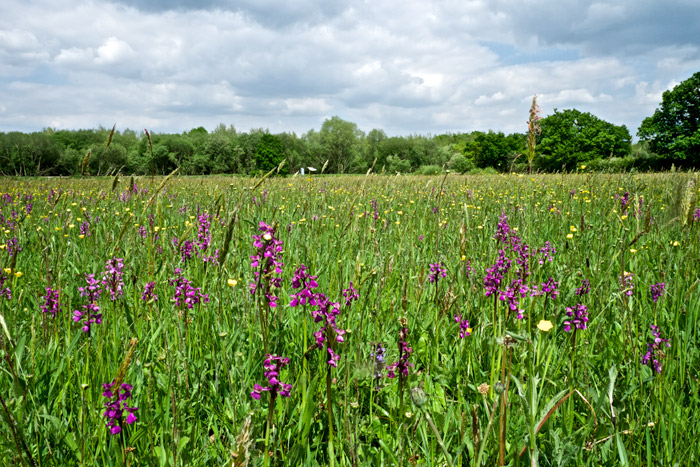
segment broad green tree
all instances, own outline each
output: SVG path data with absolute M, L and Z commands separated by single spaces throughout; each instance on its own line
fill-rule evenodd
M 285 157 L 284 147 L 280 138 L 272 134 L 266 133 L 261 138 L 257 146 L 255 155 L 256 167 L 259 170 L 263 172 L 267 172 L 279 166 Z M 286 173 L 286 167 L 284 167 L 280 173 Z
M 482 168 L 491 167 L 501 171 L 507 171 L 512 160 L 519 151 L 522 151 L 524 142 L 521 134 L 506 135 L 501 132 L 496 132 L 490 131 L 487 133 L 477 132 L 473 142 L 465 145 L 465 155 L 472 153 L 478 167 Z
M 625 125 L 618 126 L 605 121 L 587 112 L 581 112 L 575 109 L 568 109 L 561 111 L 555 109 L 553 114 L 540 120 L 541 138 L 537 147 L 537 153 L 541 156 L 537 162 L 538 167 L 547 170 L 573 170 L 579 164 L 598 159 L 613 157 L 623 157 L 631 153 L 631 137 Z
M 648 141 L 650 149 L 654 152 L 665 157 L 692 165 L 700 162 L 700 71 L 670 90 L 663 93 L 661 104 L 651 117 L 644 119 L 637 134 L 642 141 Z
M 328 166 L 325 172 L 334 173 L 341 173 L 347 170 L 357 150 L 358 141 L 363 135 L 355 123 L 344 120 L 337 116 L 325 120 L 320 131 L 320 137 L 323 148 L 328 161 Z

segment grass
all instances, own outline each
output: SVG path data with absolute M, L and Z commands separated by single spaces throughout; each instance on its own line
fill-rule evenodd
M 12 299 L 0 295 L 2 371 L 0 375 L 0 465 L 447 465 L 692 465 L 698 461 L 698 423 L 698 262 L 697 182 L 696 174 L 611 175 L 583 174 L 564 175 L 299 177 L 256 179 L 170 176 L 166 178 L 2 179 L 0 266 Z M 321 324 L 314 322 L 312 305 L 289 307 L 294 272 L 302 263 L 317 280 L 317 291 L 340 304 L 336 325 L 347 332 L 332 348 L 341 357 L 336 368 L 327 365 L 327 351 L 311 348 Z M 262 294 L 251 295 L 248 284 L 256 281 L 250 257 L 260 221 L 276 227 L 275 236 L 283 242 L 281 287 L 269 291 L 280 299 L 273 309 Z M 89 302 L 80 292 L 88 273 L 100 281 L 110 258 L 124 259 L 122 295 L 111 301 L 108 289 L 96 300 L 103 319 L 86 333 L 71 317 Z M 126 411 L 118 422 L 123 431 L 113 436 L 105 425 L 103 385 L 117 379 L 134 387 L 128 405 L 137 407 L 135 423 L 126 424 Z M 250 397 L 255 384 L 265 386 L 263 336 L 269 353 L 290 358 L 278 379 L 293 386 L 289 397 Z M 517 295 L 514 311 L 500 298 L 525 263 L 529 269 L 521 284 L 538 288 L 550 278 L 558 283 L 558 297 Z M 208 299 L 190 308 L 174 303 L 176 270 Z M 499 258 L 499 250 L 513 262 L 494 295 L 485 296 L 484 276 Z M 657 346 L 661 373 L 641 362 L 652 339 L 652 323 L 671 344 Z M 587 306 L 587 328 L 565 333 L 566 307 Z M 409 346 L 407 376 L 386 377 L 391 364 L 399 360 L 399 332 Z M 59 314 L 42 313 L 47 287 L 59 291 Z M 210 215 L 210 247 L 199 251 L 201 213 Z M 346 308 L 342 291 L 352 283 L 360 298 Z M 510 229 L 505 243 L 494 238 L 504 214 Z M 141 299 L 147 282 L 154 282 L 158 301 Z M 431 283 L 431 263 L 446 268 L 446 275 Z M 665 282 L 663 295 L 654 303 L 649 286 Z M 462 339 L 455 315 L 469 322 L 469 335 Z M 621 290 L 619 277 L 631 271 L 633 287 Z M 549 262 L 540 251 L 547 241 L 556 251 Z M 575 295 L 584 278 L 590 282 L 590 294 Z M 182 261 L 186 242 L 193 242 L 194 255 Z M 384 363 L 375 358 L 379 343 L 387 350 Z M 551 321 L 551 331 L 538 328 L 541 321 Z M 516 260 L 528 245 L 524 263 Z

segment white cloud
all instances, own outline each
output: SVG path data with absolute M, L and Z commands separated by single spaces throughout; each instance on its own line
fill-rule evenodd
M 113 64 L 125 61 L 132 57 L 134 53 L 133 49 L 124 41 L 113 36 L 110 37 L 97 49 L 95 61 L 98 64 Z
M 59 53 L 53 59 L 56 64 L 70 66 L 81 65 L 85 65 L 93 61 L 95 54 L 94 50 L 89 48 L 83 49 L 75 47 L 72 47 L 68 49 L 61 49 Z
M 357 123 L 363 129 L 382 128 L 391 134 L 481 130 L 523 131 L 532 95 L 539 94 L 543 112 L 574 107 L 633 129 L 657 107 L 662 91 L 700 69 L 699 23 L 690 20 L 700 14 L 700 7 L 691 2 L 603 1 L 589 3 L 566 0 L 522 3 L 509 0 L 368 2 L 357 0 L 341 3 L 313 0 L 294 2 L 242 0 L 151 0 L 94 1 L 68 0 L 59 6 L 48 0 L 6 0 L 0 20 L 0 99 L 5 109 L 0 115 L 0 129 L 35 130 L 58 122 L 63 127 L 110 126 L 116 119 L 121 127 L 143 128 L 146 124 L 161 131 L 181 131 L 202 125 L 213 129 L 220 121 L 245 130 L 254 126 L 301 133 L 320 126 L 325 117 L 337 115 Z

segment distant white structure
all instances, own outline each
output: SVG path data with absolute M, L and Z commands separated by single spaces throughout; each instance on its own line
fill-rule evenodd
M 300 170 L 301 175 L 305 175 L 305 168 L 303 167 L 301 167 Z

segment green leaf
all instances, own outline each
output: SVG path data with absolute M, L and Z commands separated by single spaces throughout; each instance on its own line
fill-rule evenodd
M 625 466 L 629 465 L 627 454 L 624 445 L 620 436 L 619 432 L 615 434 L 615 436 L 618 453 L 620 460 L 620 465 Z
M 540 412 L 540 417 L 537 422 L 536 427 L 543 423 L 549 415 L 549 411 L 568 393 L 569 393 L 568 389 L 564 389 L 558 393 L 551 399 L 547 403 L 544 408 Z
M 163 446 L 158 445 L 160 446 L 155 446 L 154 450 L 159 459 L 160 465 L 160 467 L 164 467 L 168 465 L 169 464 L 166 451 L 163 447 Z
M 177 448 L 178 458 L 184 448 L 188 443 L 190 439 L 187 436 L 180 438 L 178 442 Z
M 384 451 L 389 457 L 395 465 L 399 465 L 398 459 L 396 457 L 394 453 L 387 445 L 384 441 L 380 439 L 379 441 L 378 441 L 381 447 Z
M 618 372 L 616 367 L 617 366 L 613 364 L 609 370 L 609 379 L 608 396 L 610 408 L 611 415 L 614 425 L 616 417 L 614 412 L 613 403 L 613 398 L 615 383 Z

